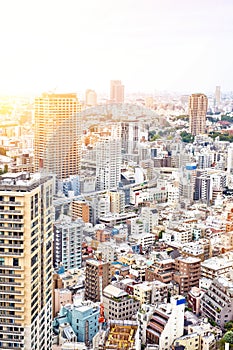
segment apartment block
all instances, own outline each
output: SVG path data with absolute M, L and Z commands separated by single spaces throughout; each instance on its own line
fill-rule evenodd
M 178 283 L 179 285 L 179 292 L 181 295 L 185 295 L 189 292 L 192 287 L 198 287 L 199 285 L 200 273 L 201 264 L 201 260 L 198 258 L 186 257 L 188 258 L 181 257 L 179 257 L 175 259 L 175 269 L 176 271 L 173 276 L 174 281 Z
M 81 120 L 79 114 L 81 110 L 81 105 L 78 100 L 76 94 L 49 94 L 45 93 L 40 96 L 35 98 L 35 127 L 34 150 L 35 171 L 44 171 L 48 173 L 56 174 L 58 179 L 65 179 L 72 175 L 77 175 L 80 169 L 81 147 L 81 130 L 80 126 Z
M 75 219 L 80 218 L 84 221 L 82 222 L 88 223 L 90 219 L 90 209 L 89 205 L 86 201 L 82 200 L 73 200 L 71 204 L 71 210 L 72 220 L 77 220 Z
M 123 290 L 112 285 L 108 285 L 108 286 L 104 288 L 103 295 L 103 299 L 104 311 L 106 319 L 119 320 L 129 320 L 131 319 L 134 314 L 135 316 L 137 312 L 140 304 L 131 296 Z
M 76 219 L 75 221 L 71 221 L 71 218 L 68 216 L 63 216 L 54 223 L 54 266 L 58 269 L 61 265 L 66 270 L 73 268 L 81 268 L 82 264 L 82 241 L 84 222 L 80 219 Z
M 201 276 L 202 278 L 206 278 L 212 280 L 217 277 L 221 275 L 223 275 L 227 273 L 232 269 L 233 265 L 233 252 L 231 251 L 208 259 L 201 263 Z
M 205 293 L 201 301 L 201 305 L 202 315 L 203 315 L 213 320 L 216 324 L 222 328 L 224 328 L 224 324 L 229 321 L 232 321 L 233 317 L 233 290 L 232 273 L 228 276 L 221 276 L 214 279 L 211 284 L 209 288 Z
M 91 343 L 93 338 L 97 333 L 99 329 L 98 319 L 100 314 L 99 307 L 95 304 L 89 301 L 84 301 L 76 305 L 66 305 L 61 308 L 59 316 L 54 319 L 53 325 L 55 329 L 59 330 L 60 326 L 65 323 L 70 325 L 77 338 L 77 341 L 80 342 Z
M 94 302 L 100 301 L 103 290 L 106 286 L 110 284 L 111 280 L 110 264 L 107 262 L 105 262 L 93 259 L 90 259 L 86 261 L 85 288 L 85 298 L 86 300 L 90 300 Z
M 185 302 L 185 298 L 179 295 L 171 298 L 171 303 L 161 304 L 154 310 L 153 315 L 150 320 L 148 324 L 146 332 L 146 336 L 148 344 L 158 345 L 158 350 L 169 350 L 174 340 L 183 335 L 184 327 L 184 316 Z
M 52 349 L 52 231 L 52 201 L 53 181 L 51 177 L 43 177 L 39 174 L 17 173 L 13 174 L 8 173 L 0 177 L 0 271 L 1 276 L 0 283 L 0 349 L 6 349 L 47 350 Z

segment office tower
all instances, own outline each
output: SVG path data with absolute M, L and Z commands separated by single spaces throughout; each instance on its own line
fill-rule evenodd
M 58 179 L 64 179 L 72 175 L 76 175 L 79 173 L 81 146 L 81 133 L 79 112 L 81 111 L 81 106 L 77 98 L 76 94 L 49 94 L 45 93 L 35 99 L 35 129 L 34 152 L 35 171 L 43 171 L 56 174 Z
M 105 262 L 93 259 L 90 259 L 86 261 L 86 265 L 85 288 L 85 300 L 90 300 L 94 302 L 100 301 L 101 300 L 101 296 L 105 287 L 111 283 L 111 279 L 110 264 L 107 262 Z
M 218 106 L 220 105 L 221 101 L 221 88 L 220 86 L 216 86 L 215 95 L 215 105 Z
M 108 190 L 117 187 L 120 181 L 121 171 L 121 139 L 116 139 L 112 137 L 107 137 L 102 139 L 96 143 L 96 190 Z
M 74 268 L 81 268 L 82 262 L 82 239 L 84 223 L 82 220 L 78 219 L 72 222 L 70 216 L 63 216 L 58 220 L 54 224 L 54 264 L 57 269 L 62 265 L 64 268 L 66 270 Z
M 87 89 L 85 95 L 85 102 L 86 106 L 90 107 L 98 105 L 97 104 L 97 95 L 95 91 L 90 89 Z
M 189 98 L 189 125 L 190 133 L 195 136 L 196 135 L 203 134 L 205 133 L 206 121 L 206 116 L 208 104 L 208 100 L 205 94 L 197 93 L 196 94 L 192 94 Z
M 110 83 L 110 98 L 111 102 L 118 103 L 123 103 L 124 101 L 124 84 L 123 86 L 120 80 L 112 80 Z
M 0 307 L 1 311 L 0 322 L 0 348 L 5 349 L 46 350 L 52 349 L 52 194 L 53 182 L 52 177 L 41 177 L 40 173 L 30 176 L 26 173 L 7 173 L 0 178 L 0 247 L 0 271 L 1 275 L 0 288 Z

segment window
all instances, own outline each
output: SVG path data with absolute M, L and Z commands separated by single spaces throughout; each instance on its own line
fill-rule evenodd
M 17 258 L 13 258 L 13 266 L 19 266 L 19 259 Z

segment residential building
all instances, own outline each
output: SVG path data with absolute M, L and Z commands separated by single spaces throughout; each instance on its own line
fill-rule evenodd
M 75 305 L 68 305 L 62 306 L 58 317 L 56 317 L 53 323 L 53 327 L 59 331 L 59 327 L 65 323 L 70 325 L 77 338 L 77 342 L 85 342 L 86 344 L 91 343 L 93 338 L 99 330 L 99 325 L 98 320 L 100 312 L 98 306 L 90 301 L 84 301 Z
M 123 103 L 124 101 L 124 86 L 120 80 L 112 80 L 110 83 L 110 101 L 116 103 Z
M 96 190 L 109 190 L 118 187 L 120 181 L 121 169 L 121 141 L 119 138 L 107 137 L 103 138 L 96 143 Z
M 217 277 L 223 275 L 227 273 L 232 269 L 233 265 L 233 253 L 232 251 L 224 254 L 219 255 L 206 260 L 205 261 L 201 263 L 201 277 L 208 278 L 206 279 L 212 280 Z
M 157 307 L 156 307 L 150 320 L 147 327 L 146 332 L 147 342 L 150 344 L 155 344 L 159 345 L 158 350 L 169 350 L 174 340 L 183 335 L 184 329 L 184 320 L 185 298 L 179 295 L 171 298 L 171 303 L 161 304 Z
M 68 289 L 56 289 L 54 290 L 53 305 L 53 317 L 57 316 L 62 306 L 64 306 L 68 304 L 72 304 L 72 291 Z
M 104 311 L 106 319 L 119 320 L 128 320 L 132 319 L 132 316 L 136 314 L 138 310 L 139 306 L 139 301 L 137 301 L 131 296 L 123 290 L 112 285 L 108 285 L 108 286 L 104 288 L 103 295 L 103 299 Z
M 95 302 L 100 301 L 103 290 L 106 286 L 110 284 L 111 280 L 110 265 L 108 262 L 104 262 L 99 260 L 91 259 L 90 259 L 86 261 L 86 266 L 85 287 L 85 299 L 87 300 L 91 300 Z
M 74 221 L 71 220 L 71 217 L 67 216 L 63 216 L 54 223 L 54 266 L 59 269 L 59 266 L 63 266 L 65 270 L 72 268 L 81 268 L 82 264 L 82 240 L 84 223 L 81 219 L 77 219 Z
M 151 304 L 154 305 L 155 305 L 160 302 L 164 302 L 168 301 L 168 294 L 169 288 L 168 284 L 162 282 L 160 281 L 156 280 L 151 283 L 152 288 L 151 293 Z
M 224 324 L 227 322 L 232 321 L 233 317 L 233 284 L 232 280 L 233 274 L 231 270 L 231 274 L 227 276 L 220 276 L 214 279 L 211 284 L 209 288 L 205 293 L 201 301 L 201 310 L 203 315 L 209 318 L 222 328 L 224 328 Z
M 113 191 L 114 190 L 110 191 L 110 209 L 111 213 L 115 214 L 115 213 L 119 214 L 124 212 L 125 208 L 125 192 L 121 190 L 117 190 Z
M 93 107 L 97 105 L 97 95 L 95 91 L 90 89 L 87 89 L 85 95 L 85 103 L 87 107 Z
M 81 151 L 81 130 L 80 125 L 81 121 L 79 113 L 81 110 L 81 105 L 78 100 L 76 94 L 55 94 L 45 93 L 41 96 L 35 98 L 35 127 L 34 150 L 34 155 L 35 171 L 44 171 L 48 173 L 56 174 L 58 179 L 66 179 L 71 175 L 75 175 L 79 174 Z
M 147 282 L 142 282 L 144 283 L 135 284 L 133 290 L 135 299 L 136 299 L 140 302 L 140 306 L 142 304 L 151 304 L 151 301 L 152 287 L 151 283 Z
M 189 123 L 190 133 L 195 136 L 196 135 L 203 134 L 205 133 L 206 123 L 206 116 L 208 104 L 208 99 L 205 94 L 197 93 L 196 94 L 192 94 L 189 98 Z
M 201 307 L 200 309 L 201 304 L 201 300 L 204 294 L 204 293 L 200 288 L 196 287 L 192 287 L 188 294 L 187 299 L 188 303 L 188 307 L 190 307 L 191 308 L 193 313 L 194 313 L 198 316 L 199 316 L 201 312 Z
M 199 258 L 187 257 L 179 257 L 175 259 L 175 269 L 176 271 L 173 276 L 174 281 L 178 283 L 179 285 L 179 292 L 181 295 L 185 295 L 189 292 L 192 287 L 198 287 L 199 285 L 200 273 L 201 265 L 201 261 Z
M 0 306 L 1 310 L 0 325 L 0 348 L 5 349 L 17 348 L 41 350 L 47 350 L 52 349 L 52 258 L 52 211 L 53 179 L 49 176 L 43 177 L 39 174 L 17 173 L 13 174 L 8 173 L 0 177 L 0 233 L 1 237 L 0 246 L 0 271 L 1 275 L 0 288 Z
M 81 218 L 85 223 L 89 223 L 90 213 L 90 208 L 88 203 L 84 200 L 76 200 L 76 199 L 72 201 L 71 206 L 71 210 L 72 220 L 76 220 L 77 218 Z

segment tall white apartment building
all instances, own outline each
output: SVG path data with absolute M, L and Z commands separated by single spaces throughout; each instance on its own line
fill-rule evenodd
M 0 177 L 0 345 L 1 349 L 52 350 L 52 232 L 52 200 L 53 182 L 52 177 L 43 177 L 39 174 L 17 173 L 13 174 L 8 173 Z
M 54 223 L 54 265 L 58 268 L 61 264 L 65 270 L 76 268 L 81 268 L 82 260 L 82 239 L 84 223 L 80 218 L 74 221 L 71 221 L 71 218 L 67 216 L 63 216 L 63 217 Z
M 121 141 L 118 137 L 117 139 L 111 137 L 107 137 L 102 139 L 96 143 L 96 190 L 109 190 L 117 187 L 120 181 L 121 171 Z
M 158 345 L 158 350 L 165 350 L 170 349 L 171 345 L 173 344 L 174 340 L 183 335 L 184 327 L 184 320 L 185 298 L 182 296 L 178 295 L 171 298 L 171 303 L 161 304 L 154 310 L 153 315 L 150 320 L 147 327 L 146 334 L 147 344 L 154 344 Z

